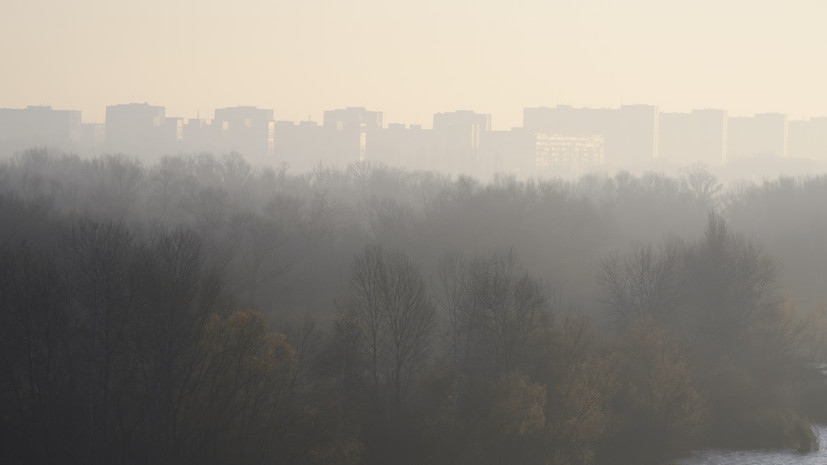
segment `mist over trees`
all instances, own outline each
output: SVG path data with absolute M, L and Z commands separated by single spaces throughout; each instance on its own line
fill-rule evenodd
M 588 175 L 575 180 L 525 180 L 500 175 L 487 181 L 359 163 L 343 168 L 318 166 L 307 174 L 250 166 L 239 154 L 166 157 L 150 167 L 126 156 L 81 157 L 35 149 L 0 162 L 0 460 L 6 463 L 297 463 L 570 464 L 663 463 L 697 446 L 815 448 L 811 424 L 827 421 L 827 391 L 821 371 L 827 356 L 827 296 L 820 280 L 827 274 L 827 218 L 824 176 L 722 183 L 700 164 L 671 177 L 659 173 Z

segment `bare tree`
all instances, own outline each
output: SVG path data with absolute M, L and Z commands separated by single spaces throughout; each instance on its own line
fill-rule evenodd
M 427 295 L 424 281 L 411 261 L 400 252 L 386 253 L 378 245 L 368 245 L 354 260 L 351 269 L 350 288 L 347 297 L 339 304 L 340 320 L 353 322 L 358 336 L 360 357 L 364 364 L 364 385 L 384 423 L 396 434 L 400 434 L 402 414 L 410 399 L 415 387 L 415 377 L 425 361 L 430 337 L 434 324 L 434 309 Z
M 446 257 L 440 264 L 440 280 L 442 284 L 441 306 L 446 319 L 447 339 L 451 356 L 454 388 L 452 395 L 454 409 L 459 406 L 467 390 L 481 377 L 491 381 L 501 378 L 522 367 L 530 356 L 535 344 L 551 324 L 551 304 L 543 286 L 529 275 L 520 265 L 514 253 L 510 253 L 469 260 L 455 256 Z
M 474 293 L 482 298 L 483 317 L 482 332 L 487 345 L 493 352 L 495 362 L 494 373 L 498 377 L 508 374 L 522 361 L 533 340 L 533 336 L 540 330 L 550 324 L 550 303 L 539 282 L 531 278 L 526 271 L 519 266 L 516 256 L 513 252 L 501 256 L 495 255 L 486 260 L 476 261 L 473 274 L 474 286 Z
M 639 318 L 648 318 L 659 321 L 669 317 L 679 304 L 681 251 L 682 245 L 677 239 L 672 239 L 656 250 L 651 244 L 645 245 L 636 244 L 628 254 L 622 258 L 611 256 L 604 260 L 597 274 L 597 279 L 603 290 L 603 302 L 613 315 L 616 323 L 626 326 Z
M 713 212 L 717 212 L 720 205 L 719 195 L 723 186 L 718 180 L 716 176 L 709 172 L 707 166 L 702 163 L 696 163 L 680 169 L 680 180 L 682 190 L 690 196 L 692 200 L 697 206 L 704 207 Z
M 126 286 L 129 259 L 135 244 L 132 237 L 125 225 L 110 223 L 106 224 L 85 220 L 72 227 L 66 251 L 67 279 L 74 289 L 75 305 L 80 311 L 78 316 L 84 323 L 84 341 L 87 352 L 87 376 L 88 460 L 96 463 L 105 448 L 111 426 L 106 414 L 111 405 L 113 358 L 116 353 L 115 347 L 122 338 L 126 313 L 130 297 Z
M 68 294 L 65 282 L 57 271 L 54 257 L 34 250 L 28 243 L 12 248 L 4 244 L 0 245 L 0 320 L 0 414 L 8 428 L 4 428 L 4 446 L 0 457 L 13 457 L 17 451 L 17 459 L 26 463 L 45 463 L 76 459 L 73 441 L 84 431 L 69 432 L 83 428 L 83 393 L 71 389 L 72 366 L 77 362 L 73 346 L 72 317 L 65 311 Z

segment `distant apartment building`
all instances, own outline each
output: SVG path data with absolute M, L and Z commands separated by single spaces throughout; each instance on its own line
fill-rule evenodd
M 167 154 L 176 152 L 180 149 L 179 145 L 182 137 L 177 121 L 166 122 L 165 108 L 161 106 L 153 106 L 146 103 L 131 103 L 106 106 L 105 133 L 105 146 L 107 151 L 115 153 L 122 153 L 152 159 L 158 159 Z
M 689 113 L 661 113 L 659 123 L 659 158 L 678 165 L 685 165 L 697 162 L 701 162 L 712 166 L 719 165 L 726 161 L 727 153 L 728 118 L 726 110 L 711 109 L 694 110 Z
M 34 146 L 49 146 L 56 147 L 66 150 L 76 150 L 83 140 L 83 129 L 80 111 L 72 110 L 55 110 L 48 106 L 29 106 L 24 109 L 0 109 L 0 151 L 9 154 Z
M 475 129 L 477 133 L 486 132 L 491 130 L 491 115 L 477 113 L 473 111 L 463 110 L 439 113 L 434 114 L 433 121 L 433 129 L 439 129 L 457 127 L 469 127 Z
M 538 134 L 581 137 L 599 136 L 603 138 L 605 150 L 605 162 L 611 165 L 634 165 L 651 163 L 658 155 L 659 115 L 657 107 L 648 105 L 625 105 L 617 109 L 576 108 L 565 105 L 559 105 L 553 108 L 544 107 L 524 109 L 523 127 Z
M 394 167 L 402 167 L 412 169 L 429 169 L 428 164 L 433 159 L 436 148 L 433 138 L 433 131 L 422 129 L 421 125 L 409 125 L 393 123 L 372 135 L 371 150 L 372 160 Z
M 436 113 L 433 118 L 433 136 L 435 148 L 429 164 L 434 169 L 451 173 L 479 174 L 486 162 L 480 158 L 482 153 L 480 149 L 481 135 L 491 130 L 491 115 L 476 113 L 472 111 L 453 111 L 455 112 Z
M 622 105 L 616 114 L 617 121 L 613 131 L 608 133 L 609 139 L 606 143 L 606 150 L 612 157 L 612 164 L 647 165 L 659 157 L 659 118 L 660 112 L 656 106 L 648 105 Z
M 297 123 L 290 121 L 276 121 L 275 126 L 275 153 L 274 160 L 277 165 L 285 164 L 291 172 L 307 172 L 317 166 L 325 157 L 329 149 L 322 127 L 312 121 L 304 121 Z
M 788 140 L 789 136 L 787 115 L 778 113 L 765 113 L 749 117 L 728 117 L 727 158 L 730 161 L 741 158 L 764 157 L 788 157 Z
M 827 117 L 822 117 L 799 121 L 791 121 L 788 123 L 789 133 L 789 156 L 792 158 L 817 160 L 820 161 L 827 161 Z
M 572 136 L 538 133 L 536 137 L 536 168 L 540 174 L 549 170 L 564 171 L 568 174 L 580 175 L 589 169 L 603 164 L 605 160 L 605 146 L 603 137 L 598 135 L 590 136 Z
M 343 166 L 354 162 L 372 159 L 371 150 L 371 144 L 375 134 L 383 128 L 383 112 L 369 111 L 362 107 L 348 107 L 343 109 L 329 110 L 324 112 L 323 123 L 325 142 L 327 147 L 323 162 Z
M 536 161 L 537 137 L 535 133 L 521 128 L 513 128 L 507 131 L 490 131 L 481 133 L 480 148 L 482 164 L 481 171 L 490 174 L 494 173 L 511 174 L 522 176 L 534 176 L 537 171 Z
M 83 123 L 81 129 L 81 147 L 85 150 L 90 150 L 91 153 L 96 153 L 105 146 L 105 124 L 87 123 Z
M 182 124 L 182 152 L 189 153 L 214 152 L 214 148 L 212 142 L 210 127 L 207 120 L 202 118 L 191 118 Z
M 379 111 L 370 111 L 363 107 L 347 107 L 343 109 L 327 110 L 324 113 L 323 126 L 329 129 L 333 129 L 341 131 L 351 129 L 377 129 L 383 127 L 383 113 Z
M 210 126 L 211 142 L 215 151 L 220 153 L 239 152 L 250 162 L 256 164 L 272 164 L 275 151 L 275 124 L 273 110 L 256 108 L 251 106 L 240 106 L 216 109 Z
M 613 126 L 617 124 L 616 119 L 616 110 L 610 109 L 575 108 L 568 105 L 559 105 L 553 108 L 546 107 L 530 108 L 525 108 L 523 112 L 523 128 L 539 133 L 555 134 L 571 136 L 581 136 L 604 135 L 608 132 L 612 132 Z
M 372 141 L 372 150 L 374 159 L 390 166 L 399 167 L 406 167 L 413 168 L 415 163 L 415 157 L 417 141 L 414 140 L 413 133 L 405 124 L 395 123 L 391 123 L 385 128 L 377 133 Z
M 161 126 L 162 136 L 166 142 L 168 151 L 174 153 L 182 151 L 184 147 L 183 142 L 183 128 L 184 122 L 183 118 L 166 116 Z

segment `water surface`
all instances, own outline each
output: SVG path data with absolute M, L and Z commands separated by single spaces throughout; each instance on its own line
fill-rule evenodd
M 827 425 L 820 425 L 816 427 L 821 447 L 818 451 L 807 453 L 799 453 L 792 450 L 780 451 L 755 450 L 743 451 L 717 450 L 705 450 L 695 451 L 691 457 L 677 461 L 676 465 L 823 465 L 827 464 Z

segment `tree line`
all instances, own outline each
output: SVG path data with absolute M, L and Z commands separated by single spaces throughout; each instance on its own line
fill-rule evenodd
M 459 463 L 591 464 L 663 463 L 698 446 L 817 448 L 811 424 L 827 419 L 823 366 L 827 339 L 819 289 L 797 287 L 790 277 L 817 281 L 823 243 L 820 195 L 824 178 L 780 179 L 725 187 L 702 166 L 689 167 L 675 178 L 655 173 L 586 176 L 576 181 L 455 178 L 360 164 L 341 169 L 320 166 L 304 175 L 249 166 L 238 154 L 167 157 L 151 167 L 122 155 L 90 159 L 33 149 L 0 164 L 0 455 L 8 463 Z M 803 238 L 797 224 L 808 224 L 813 234 Z

